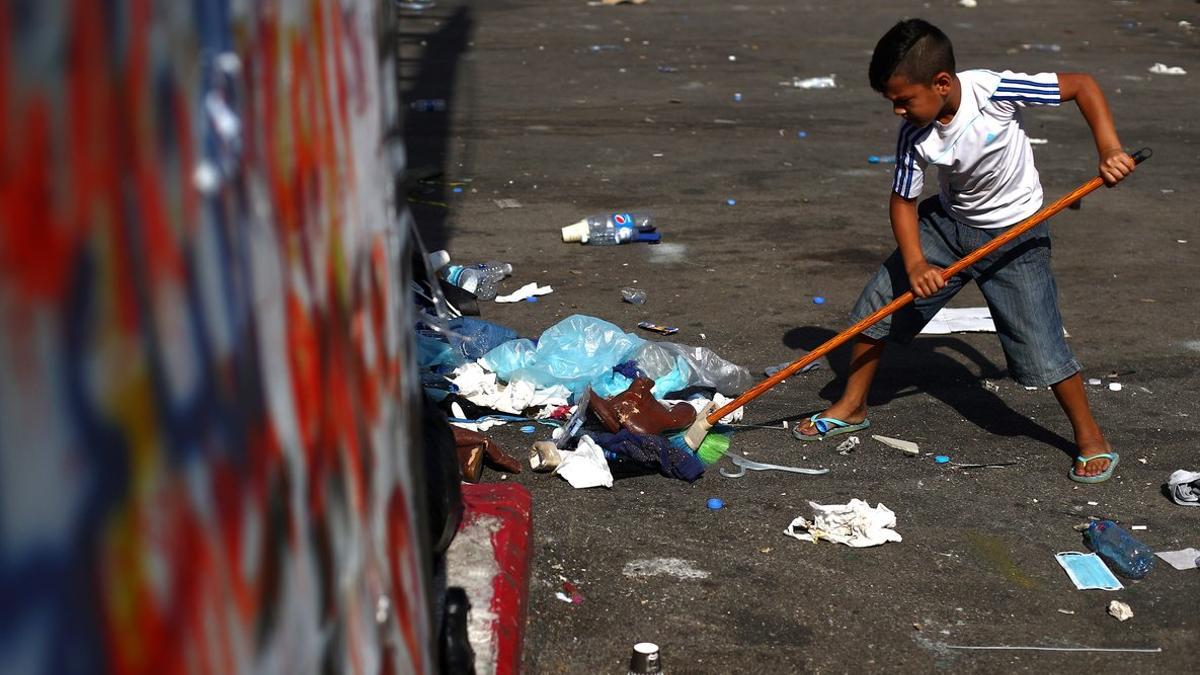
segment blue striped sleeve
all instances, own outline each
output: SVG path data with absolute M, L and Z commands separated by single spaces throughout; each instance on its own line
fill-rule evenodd
M 920 158 L 916 147 L 919 142 L 926 137 L 932 128 L 932 124 L 924 128 L 919 128 L 905 121 L 900 129 L 896 152 L 896 168 L 894 174 L 892 191 L 908 200 L 920 196 L 923 188 L 923 174 L 925 162 Z
M 1062 103 L 1057 74 L 1052 72 L 1035 74 L 1015 73 L 1009 70 L 1001 74 L 998 84 L 989 99 L 993 101 L 1007 102 L 1015 106 L 1044 105 L 1056 106 Z

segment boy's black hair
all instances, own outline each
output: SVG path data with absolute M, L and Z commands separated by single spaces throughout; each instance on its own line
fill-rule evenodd
M 955 64 L 951 41 L 940 29 L 921 19 L 909 19 L 898 22 L 878 42 L 873 53 L 869 68 L 870 87 L 881 93 L 885 91 L 888 79 L 901 73 L 914 83 L 929 84 L 938 73 L 943 71 L 954 74 Z

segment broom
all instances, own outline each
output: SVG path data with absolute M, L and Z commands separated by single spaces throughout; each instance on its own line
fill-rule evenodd
M 698 415 L 691 427 L 670 439 L 675 445 L 695 451 L 704 465 L 712 465 L 728 451 L 729 438 L 715 434 L 710 438 L 709 432 L 720 419 L 763 394 L 788 377 L 852 339 L 860 333 L 914 300 L 915 294 L 910 290 L 897 297 L 891 302 L 848 328 L 718 409 L 712 404 Z M 1031 216 L 1001 235 L 962 258 L 942 272 L 943 279 L 948 280 L 1017 237 L 1058 213 L 1104 184 L 1103 177 L 1097 176 Z M 1151 148 L 1144 148 L 1131 155 L 1137 165 L 1153 155 Z

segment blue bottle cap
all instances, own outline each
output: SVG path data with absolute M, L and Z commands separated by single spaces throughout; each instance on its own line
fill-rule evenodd
M 806 138 L 808 135 L 806 131 L 802 130 L 798 132 L 798 137 L 801 138 Z
M 945 464 L 950 462 L 950 457 L 945 455 L 938 455 L 934 458 L 936 463 L 941 464 Z
M 724 502 L 719 498 L 714 497 L 707 500 L 707 508 L 714 510 L 718 510 L 724 507 Z
M 736 205 L 737 201 L 735 200 L 737 199 L 729 198 L 726 200 L 726 204 L 730 206 Z
M 453 188 L 453 192 L 457 193 L 461 193 L 463 192 L 463 188 L 461 186 L 457 186 Z
M 535 296 L 531 296 L 526 298 L 525 297 L 525 301 L 531 303 L 535 303 L 539 302 L 539 298 Z
M 820 305 L 825 303 L 825 298 L 821 296 L 817 296 L 813 297 L 813 303 L 816 304 Z
M 536 431 L 536 427 L 533 425 L 525 425 L 520 428 L 520 431 L 527 434 L 531 434 Z

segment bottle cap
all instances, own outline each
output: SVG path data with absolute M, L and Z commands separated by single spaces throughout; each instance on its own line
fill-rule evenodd
M 562 228 L 562 240 L 565 242 L 586 242 L 588 235 L 588 223 L 586 218 L 576 223 Z
M 638 232 L 635 236 L 634 241 L 640 242 L 657 243 L 661 243 L 661 233 L 655 232 Z
M 449 263 L 450 257 L 447 251 L 443 250 L 439 250 L 428 254 L 428 264 L 434 272 L 438 271 Z
M 451 284 L 457 286 L 463 270 L 463 266 L 451 265 L 446 268 L 445 280 Z

